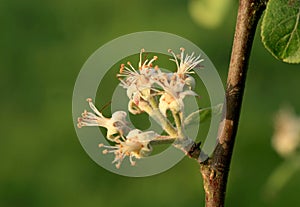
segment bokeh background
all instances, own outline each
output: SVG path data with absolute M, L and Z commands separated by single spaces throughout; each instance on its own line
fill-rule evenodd
M 119 176 L 106 171 L 91 160 L 81 146 L 75 133 L 72 118 L 72 94 L 77 75 L 87 58 L 99 47 L 109 41 L 122 35 L 138 31 L 155 30 L 173 33 L 188 39 L 198 45 L 211 58 L 225 83 L 233 36 L 237 5 L 235 0 L 223 15 L 218 25 L 200 24 L 193 17 L 188 1 L 175 0 L 171 1 L 159 0 L 148 1 L 138 0 L 125 1 L 117 0 L 89 0 L 85 1 L 57 0 L 49 1 L 27 0 L 2 0 L 0 4 L 0 84 L 1 88 L 0 173 L 0 206 L 8 207 L 31 206 L 55 206 L 59 207 L 78 206 L 171 206 L 204 206 L 204 196 L 199 168 L 196 162 L 187 158 L 168 171 L 151 177 L 141 178 L 131 178 Z M 273 116 L 282 104 L 289 103 L 300 113 L 299 79 L 300 75 L 300 66 L 284 64 L 272 57 L 262 45 L 258 30 L 252 52 L 240 124 L 230 173 L 227 196 L 227 206 L 296 206 L 299 202 L 300 176 L 294 175 L 277 196 L 269 200 L 263 195 L 263 188 L 269 176 L 282 160 L 272 148 L 270 142 L 273 131 Z

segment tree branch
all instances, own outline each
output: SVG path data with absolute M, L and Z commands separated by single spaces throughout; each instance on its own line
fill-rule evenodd
M 206 196 L 206 207 L 220 207 L 224 206 L 226 186 L 233 148 L 237 131 L 244 90 L 249 59 L 257 24 L 266 6 L 267 0 L 240 0 L 239 5 L 238 13 L 233 45 L 227 82 L 226 95 L 226 107 L 224 113 L 224 117 L 220 125 L 217 145 L 213 154 L 206 162 L 201 164 L 201 171 L 203 179 Z

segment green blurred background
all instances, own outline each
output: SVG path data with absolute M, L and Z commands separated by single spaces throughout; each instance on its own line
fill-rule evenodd
M 135 0 L 128 1 L 114 0 L 89 0 L 85 1 L 57 0 L 49 1 L 27 0 L 2 0 L 0 6 L 0 23 L 1 27 L 0 40 L 1 49 L 0 60 L 1 111 L 0 152 L 1 161 L 0 180 L 0 206 L 8 207 L 19 206 L 64 206 L 162 206 L 204 206 L 204 197 L 199 167 L 195 161 L 186 158 L 170 170 L 161 174 L 144 178 L 129 178 L 113 174 L 105 170 L 92 161 L 83 150 L 75 133 L 71 115 L 73 87 L 78 73 L 86 60 L 97 48 L 109 41 L 122 35 L 138 31 L 155 30 L 173 33 L 188 39 L 198 45 L 212 60 L 225 83 L 230 53 L 237 7 L 237 2 L 230 7 L 220 26 L 214 29 L 208 29 L 194 22 L 188 10 L 188 2 L 179 0 L 169 1 L 155 0 L 151 1 Z M 284 64 L 272 57 L 264 48 L 257 33 L 253 48 L 239 130 L 230 174 L 227 197 L 227 206 L 295 206 L 299 201 L 300 176 L 295 176 L 273 200 L 266 201 L 262 192 L 266 180 L 274 168 L 283 161 L 273 150 L 270 143 L 273 130 L 272 121 L 274 114 L 282 104 L 289 103 L 300 113 L 299 80 L 300 66 Z

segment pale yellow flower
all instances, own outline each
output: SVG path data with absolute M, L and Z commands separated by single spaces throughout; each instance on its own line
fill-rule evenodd
M 162 94 L 159 100 L 159 108 L 162 114 L 166 116 L 166 111 L 169 109 L 175 113 L 183 111 L 184 105 L 183 99 L 188 95 L 197 96 L 197 94 L 188 87 L 185 82 L 178 74 L 175 73 L 170 75 L 168 74 L 163 74 L 159 76 L 155 79 L 155 83 L 162 88 Z
M 99 126 L 103 127 L 107 129 L 107 133 L 106 137 L 111 141 L 117 141 L 121 136 L 125 135 L 129 132 L 130 128 L 126 119 L 127 114 L 123 111 L 117 111 L 113 113 L 111 118 L 107 118 L 103 116 L 101 112 L 98 111 L 98 110 L 92 102 L 92 98 L 91 100 L 90 98 L 86 100 L 88 101 L 90 107 L 94 113 L 86 111 L 86 110 L 82 113 L 82 117 L 78 118 L 78 122 L 77 126 L 80 128 L 83 126 Z
M 143 131 L 136 129 L 134 129 L 129 132 L 127 136 L 120 141 L 114 146 L 108 146 L 101 144 L 100 143 L 99 147 L 104 147 L 103 154 L 112 153 L 115 155 L 115 159 L 111 162 L 115 164 L 118 169 L 120 167 L 122 162 L 127 155 L 132 166 L 136 164 L 136 162 L 132 159 L 134 158 L 139 159 L 143 157 L 147 156 L 152 152 L 152 148 L 150 144 L 151 141 L 160 136 L 156 133 L 152 131 L 141 132 Z

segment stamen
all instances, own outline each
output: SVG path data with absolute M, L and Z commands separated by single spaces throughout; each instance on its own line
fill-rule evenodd
M 84 126 L 99 126 L 99 124 L 97 123 L 91 123 L 85 122 L 81 122 L 81 125 Z
M 103 116 L 98 110 L 93 103 L 91 98 L 87 98 L 86 100 L 89 104 L 90 107 L 99 117 L 104 118 Z
M 147 65 L 150 67 L 151 67 L 151 65 L 154 61 L 158 59 L 157 55 L 156 57 L 155 55 L 149 62 Z
M 118 72 L 123 73 L 124 70 L 124 66 L 126 65 L 122 64 L 120 66 L 120 71 Z
M 142 68 L 139 68 L 140 70 L 143 69 L 148 67 L 146 65 L 149 60 L 147 59 L 146 59 L 141 67 Z
M 172 54 L 174 58 L 175 59 L 170 59 L 170 60 L 175 62 L 178 69 L 179 67 L 179 65 L 178 60 L 174 52 L 170 49 L 168 49 L 168 52 Z
M 184 57 L 184 53 L 185 49 L 181 47 L 180 49 L 181 53 L 180 60 L 181 58 L 181 63 L 183 61 Z
M 139 66 L 139 70 L 142 66 L 142 53 L 145 52 L 145 49 L 141 49 L 140 54 Z

